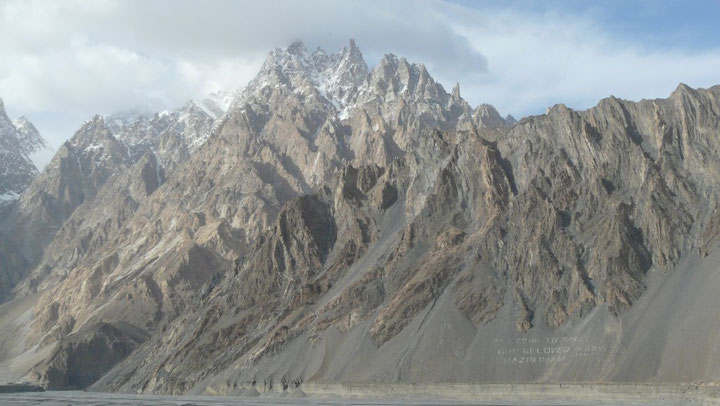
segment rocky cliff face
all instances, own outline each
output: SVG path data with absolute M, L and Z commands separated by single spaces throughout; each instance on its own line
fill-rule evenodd
M 305 382 L 456 382 L 717 379 L 720 370 L 688 361 L 682 372 L 651 361 L 620 369 L 629 352 L 647 342 L 651 359 L 676 350 L 686 336 L 668 327 L 678 322 L 651 310 L 660 307 L 689 326 L 704 319 L 716 332 L 720 327 L 706 312 L 687 313 L 701 304 L 672 307 L 670 285 L 683 294 L 720 285 L 712 275 L 718 235 L 720 88 L 692 89 L 682 85 L 667 99 L 632 102 L 611 98 L 584 112 L 557 105 L 541 116 L 504 120 L 491 105 L 470 108 L 457 87 L 449 94 L 422 67 L 389 54 L 370 70 L 353 41 L 338 53 L 308 52 L 300 42 L 271 53 L 259 73 L 218 118 L 195 104 L 114 127 L 98 117 L 81 129 L 48 168 L 21 199 L 19 209 L 50 200 L 57 217 L 51 238 L 25 258 L 36 258 L 32 271 L 15 290 L 34 304 L 33 316 L 22 326 L 27 344 L 13 356 L 36 359 L 30 377 L 52 387 L 84 386 L 99 378 L 95 389 L 168 393 L 192 392 L 235 393 L 293 388 Z M 75 371 L 93 355 L 113 348 L 107 362 L 81 376 Z M 646 328 L 659 333 L 650 341 L 630 324 L 647 314 Z M 709 356 L 719 356 L 711 334 L 698 338 Z M 676 281 L 684 272 L 693 276 L 685 286 Z M 708 293 L 702 303 L 716 300 Z

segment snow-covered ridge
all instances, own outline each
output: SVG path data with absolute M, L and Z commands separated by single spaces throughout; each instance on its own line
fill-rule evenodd
M 295 42 L 286 49 L 276 49 L 270 52 L 257 75 L 237 98 L 237 103 L 243 103 L 248 100 L 260 96 L 267 87 L 277 88 L 284 87 L 292 91 L 303 91 L 310 87 L 316 88 L 328 104 L 340 115 L 349 107 L 360 85 L 365 81 L 368 74 L 368 68 L 355 42 L 351 40 L 349 46 L 345 47 L 335 54 L 329 54 L 318 48 L 310 54 L 302 42 Z
M 419 110 L 440 109 L 466 112 L 464 119 L 478 126 L 492 127 L 509 126 L 515 121 L 510 117 L 502 118 L 491 105 L 483 104 L 473 109 L 460 96 L 458 84 L 450 94 L 441 85 L 433 79 L 423 64 L 410 63 L 404 58 L 387 53 L 377 65 L 370 70 L 354 40 L 350 40 L 349 44 L 332 55 L 319 48 L 312 52 L 308 51 L 303 43 L 295 42 L 285 49 L 278 48 L 270 52 L 257 75 L 239 95 L 231 108 L 243 109 L 243 104 L 254 101 L 264 103 L 275 90 L 291 91 L 297 94 L 310 94 L 313 87 L 322 97 L 322 102 L 327 105 L 339 120 L 347 119 L 352 111 L 369 103 L 380 103 L 388 117 L 394 117 L 399 104 L 408 103 L 416 105 Z

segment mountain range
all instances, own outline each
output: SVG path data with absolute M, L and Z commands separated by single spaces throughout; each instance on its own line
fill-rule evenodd
M 30 380 L 51 388 L 84 388 L 122 392 L 241 394 L 290 390 L 317 383 L 638 382 L 695 382 L 720 380 L 719 253 L 720 215 L 720 86 L 696 90 L 682 84 L 666 99 L 628 101 L 610 97 L 581 112 L 557 104 L 541 115 L 522 118 L 502 117 L 492 105 L 470 106 L 461 96 L 459 84 L 448 93 L 423 66 L 389 54 L 370 70 L 354 41 L 338 52 L 308 51 L 301 42 L 271 52 L 255 78 L 240 92 L 226 92 L 158 114 L 91 118 L 62 146 L 40 174 L 28 157 L 45 144 L 28 121 L 12 123 L 0 108 L 1 163 L 14 162 L 0 176 L 0 194 L 12 197 L 0 213 L 0 378 Z

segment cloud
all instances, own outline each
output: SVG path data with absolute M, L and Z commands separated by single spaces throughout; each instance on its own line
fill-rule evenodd
M 12 116 L 27 115 L 55 146 L 67 138 L 89 116 L 136 108 L 158 110 L 177 107 L 190 98 L 200 98 L 213 90 L 242 87 L 254 76 L 269 50 L 301 39 L 310 48 L 318 46 L 333 52 L 347 44 L 348 38 L 355 38 L 371 66 L 388 51 L 426 65 L 431 73 L 447 88 L 460 81 L 463 96 L 473 104 L 494 103 L 502 113 L 519 116 L 543 112 L 547 106 L 560 102 L 582 109 L 611 94 L 631 99 L 666 96 L 681 80 L 692 86 L 708 86 L 718 82 L 720 55 L 719 50 L 672 48 L 641 44 L 625 33 L 619 36 L 592 13 L 523 7 L 521 2 L 469 7 L 437 0 L 402 0 L 390 2 L 359 0 L 339 2 L 329 0 L 240 2 L 231 0 L 159 0 L 155 1 L 127 0 L 5 0 L 0 2 L 0 94 Z

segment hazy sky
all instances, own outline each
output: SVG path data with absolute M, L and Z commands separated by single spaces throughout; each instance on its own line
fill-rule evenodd
M 222 88 L 241 88 L 253 77 L 269 50 L 301 39 L 309 49 L 319 46 L 334 53 L 354 37 L 371 67 L 385 53 L 391 52 L 427 66 L 430 73 L 448 89 L 459 81 L 462 95 L 473 105 L 490 102 L 504 115 L 510 113 L 517 117 L 544 112 L 549 105 L 560 103 L 583 110 L 610 94 L 627 99 L 666 97 L 681 81 L 697 88 L 720 84 L 720 0 L 691 1 L 607 0 L 600 2 L 568 0 L 453 1 L 425 0 L 361 1 L 107 0 L 0 0 L 0 94 L 11 117 L 26 115 L 55 147 L 73 134 L 82 121 L 94 115 L 139 108 L 153 111 L 181 106 L 183 102 Z

